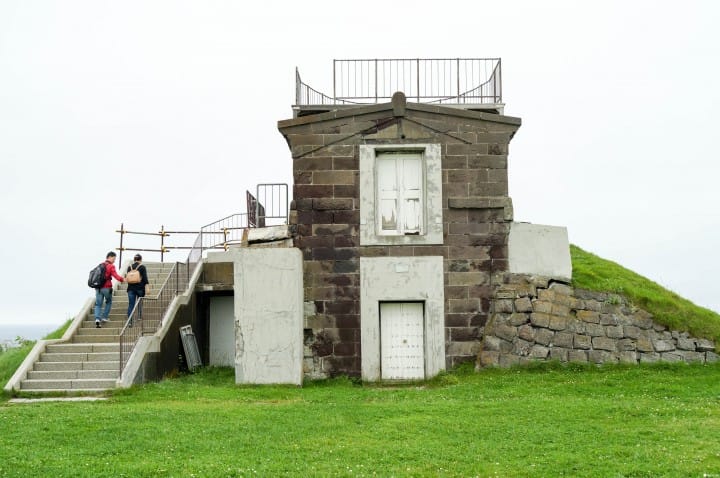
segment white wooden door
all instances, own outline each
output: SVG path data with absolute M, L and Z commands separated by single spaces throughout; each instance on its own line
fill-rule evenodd
M 414 302 L 412 303 L 380 303 L 381 362 L 381 373 L 382 379 L 425 379 L 424 334 L 424 312 L 422 303 Z

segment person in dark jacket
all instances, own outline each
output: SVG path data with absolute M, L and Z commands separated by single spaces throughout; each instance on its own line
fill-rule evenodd
M 149 286 L 148 274 L 146 268 L 142 263 L 142 256 L 139 254 L 135 254 L 133 264 L 128 267 L 126 275 L 132 270 L 137 270 L 140 274 L 140 282 L 134 283 L 128 282 L 127 292 L 129 301 L 127 314 L 129 318 L 138 299 L 145 296 Z M 139 314 L 142 312 L 139 309 Z
M 96 327 L 100 329 L 102 323 L 107 323 L 112 304 L 113 285 L 111 280 L 114 278 L 122 283 L 124 280 L 116 271 L 114 264 L 117 255 L 111 251 L 106 256 L 105 266 L 106 270 L 105 275 L 105 282 L 102 287 L 96 290 L 96 301 L 94 314 Z M 105 302 L 105 306 L 103 311 L 103 302 Z

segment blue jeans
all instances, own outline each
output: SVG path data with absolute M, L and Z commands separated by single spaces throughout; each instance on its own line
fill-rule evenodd
M 112 303 L 112 295 L 113 291 L 112 288 L 105 288 L 101 289 L 96 289 L 95 318 L 95 320 L 107 320 L 111 309 Z M 101 310 L 103 305 L 103 301 L 105 301 L 105 306 L 101 316 Z
M 128 290 L 128 299 L 129 301 L 127 314 L 129 318 L 135 306 L 137 300 L 145 295 L 144 291 L 140 292 L 133 290 Z M 142 311 L 141 307 L 142 301 L 138 305 L 138 310 L 137 317 L 141 317 Z

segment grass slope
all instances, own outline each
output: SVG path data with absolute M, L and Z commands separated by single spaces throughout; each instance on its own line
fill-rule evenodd
M 231 369 L 214 369 L 121 392 L 104 402 L 16 404 L 0 403 L 0 476 L 107 477 L 202 476 L 563 476 L 716 476 L 720 471 L 717 431 L 720 427 L 720 365 L 565 367 L 547 366 L 532 368 L 475 372 L 466 368 L 421 386 L 361 386 L 343 379 L 297 386 L 236 387 Z
M 673 329 L 685 330 L 696 336 L 712 339 L 720 346 L 720 314 L 696 305 L 650 280 L 625 268 L 614 262 L 599 257 L 571 244 L 571 254 L 573 269 L 573 285 L 579 288 L 621 294 L 630 300 L 632 304 L 651 313 L 656 321 Z
M 0 353 L 0 391 L 15 372 L 25 358 L 30 352 L 35 343 L 34 341 L 26 341 L 19 347 L 13 348 Z M 47 339 L 60 339 L 71 323 L 73 319 L 69 319 L 64 324 L 43 338 Z

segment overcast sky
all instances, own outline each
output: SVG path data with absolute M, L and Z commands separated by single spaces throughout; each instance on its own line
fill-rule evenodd
M 717 248 L 720 237 L 718 135 L 720 100 L 720 2 L 603 1 L 333 2 L 146 1 L 0 1 L 0 257 L 0 323 L 59 323 L 75 314 L 93 293 L 86 285 L 88 271 L 119 243 L 116 231 L 122 221 L 130 230 L 155 231 L 160 228 L 190 230 L 244 209 L 244 193 L 258 182 L 292 182 L 292 160 L 275 122 L 292 117 L 295 66 L 311 86 L 331 93 L 333 58 L 502 57 L 506 114 L 524 119 L 510 149 L 510 191 L 518 221 L 567 226 L 571 242 L 632 269 L 708 308 L 720 311 L 720 259 Z

